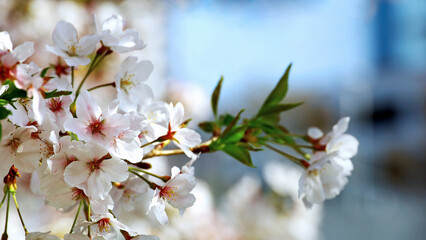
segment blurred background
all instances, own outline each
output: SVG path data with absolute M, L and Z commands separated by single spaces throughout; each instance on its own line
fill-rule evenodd
M 225 76 L 218 111 L 235 114 L 242 108 L 246 109 L 245 118 L 255 113 L 289 64 L 293 63 L 290 78 L 289 102 L 304 101 L 304 105 L 282 115 L 282 123 L 296 133 L 304 134 L 309 126 L 317 126 L 327 131 L 343 116 L 351 116 L 349 130 L 360 142 L 359 154 L 353 159 L 355 169 L 346 187 L 338 197 L 310 210 L 306 210 L 297 198 L 297 182 L 300 172 L 288 166 L 287 160 L 272 152 L 265 151 L 252 155 L 256 168 L 248 168 L 221 153 L 205 154 L 196 164 L 196 177 L 200 180 L 196 190 L 197 203 L 181 218 L 176 215 L 169 226 L 164 227 L 134 219 L 144 218 L 146 208 L 142 207 L 126 220 L 135 227 L 167 239 L 424 239 L 426 222 L 426 158 L 426 0 L 254 0 L 106 1 L 0 0 L 0 31 L 8 31 L 15 46 L 27 41 L 36 41 L 36 54 L 30 59 L 42 66 L 57 62 L 55 57 L 45 51 L 45 44 L 52 45 L 51 35 L 58 20 L 73 22 L 80 34 L 94 33 L 94 16 L 100 22 L 116 12 L 127 20 L 126 27 L 138 29 L 147 46 L 144 50 L 131 53 L 142 59 L 149 59 L 155 64 L 154 72 L 148 81 L 158 99 L 183 102 L 188 117 L 193 118 L 194 128 L 197 122 L 212 119 L 210 96 L 220 77 Z M 96 81 L 111 81 L 125 55 L 115 54 L 95 77 Z M 49 230 L 61 232 L 60 216 L 43 222 L 35 220 L 33 226 L 48 224 Z M 27 212 L 53 214 L 53 209 L 40 208 L 33 203 L 21 204 Z M 186 160 L 177 158 L 163 162 L 165 174 L 173 165 L 182 166 Z M 111 89 L 111 100 L 115 92 Z

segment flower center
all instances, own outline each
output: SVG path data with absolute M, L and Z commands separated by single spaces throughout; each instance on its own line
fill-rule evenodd
M 67 45 L 67 50 L 68 48 L 67 54 L 68 52 L 69 56 L 77 56 L 77 53 L 76 52 L 79 47 L 78 48 L 77 43 L 71 41 L 70 44 Z
M 96 170 L 100 169 L 100 166 L 102 162 L 105 159 L 95 159 L 92 161 L 87 163 L 87 164 L 89 168 L 90 172 L 94 172 Z
M 47 104 L 48 108 L 53 112 L 56 113 L 54 112 L 59 112 L 62 108 L 62 100 L 61 102 L 60 98 L 52 98 Z
M 99 232 L 109 232 L 111 231 L 111 227 L 110 220 L 109 218 L 103 218 L 98 221 L 98 228 Z
M 177 192 L 176 194 L 175 190 L 177 190 L 177 187 L 165 186 L 160 190 L 159 196 L 160 194 L 160 197 L 164 198 L 168 200 L 171 200 L 176 201 Z
M 101 120 L 99 119 L 101 118 L 97 119 L 93 122 L 91 122 L 89 126 L 91 130 L 92 134 L 104 134 L 102 133 L 103 127 L 103 120 Z
M 76 201 L 86 198 L 88 197 L 85 195 L 83 190 L 81 189 L 79 189 L 75 187 L 71 189 L 72 193 L 72 199 Z
M 123 89 L 128 95 L 128 90 L 135 86 L 135 82 L 131 80 L 135 75 L 134 73 L 129 75 L 126 73 L 124 78 L 120 79 L 120 85 L 121 89 Z
M 66 159 L 65 163 L 65 167 L 69 165 L 71 163 L 78 160 L 77 159 L 76 157 L 71 155 L 72 156 L 64 156 L 66 157 L 65 161 Z
M 16 152 L 21 150 L 19 149 L 22 143 L 22 141 L 18 138 L 14 138 L 12 139 L 11 139 L 7 145 L 8 146 L 10 147 L 13 152 Z

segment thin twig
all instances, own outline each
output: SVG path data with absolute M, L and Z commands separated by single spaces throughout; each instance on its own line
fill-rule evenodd
M 71 229 L 69 233 L 71 234 L 73 232 L 73 228 L 74 228 L 78 218 L 80 210 L 81 210 L 81 207 L 83 204 L 84 199 L 80 199 L 82 200 L 80 201 L 78 209 L 72 225 Z
M 18 204 L 16 199 L 16 195 L 15 197 L 16 193 L 15 192 L 11 192 L 16 208 L 19 216 L 20 220 L 25 232 L 25 235 L 29 234 L 28 233 L 28 231 L 23 220 Z
M 164 156 L 177 155 L 184 154 L 184 152 L 182 149 L 162 150 L 154 149 L 148 153 L 144 155 L 143 159 L 148 159 L 153 157 Z M 192 148 L 190 148 L 191 151 L 195 153 L 205 153 L 217 151 L 209 148 L 210 144 L 214 141 L 213 140 L 209 140 L 209 141 L 204 142 Z

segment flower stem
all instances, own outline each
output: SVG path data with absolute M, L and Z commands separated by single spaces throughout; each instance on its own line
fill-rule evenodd
M 87 221 L 89 221 L 90 223 L 91 219 L 90 221 L 91 215 L 91 210 L 90 201 L 88 201 L 87 210 Z M 88 236 L 90 240 L 91 238 L 91 233 L 90 224 L 88 227 L 88 232 L 87 236 Z
M 74 87 L 74 66 L 72 66 L 71 69 L 71 86 Z
M 137 168 L 129 167 L 129 170 L 134 171 L 138 171 L 152 176 L 160 179 L 164 182 L 166 182 L 171 178 L 168 176 L 160 176 L 156 174 L 146 171 L 142 169 Z
M 91 212 L 89 199 L 86 199 L 86 201 L 83 201 L 84 207 L 84 212 L 86 219 L 86 221 L 90 222 L 91 221 L 90 218 Z M 88 236 L 90 240 L 91 238 L 91 233 L 90 226 L 94 224 L 89 224 L 88 227 L 88 231 L 87 236 Z
M 264 146 L 282 155 L 296 164 L 304 168 L 306 167 L 302 164 L 302 160 L 289 154 L 282 151 L 268 144 L 264 144 Z
M 184 154 L 183 150 L 179 149 L 165 150 L 162 150 L 154 149 L 148 153 L 144 155 L 143 159 L 146 159 L 154 157 L 161 156 L 177 155 Z M 217 151 L 209 148 L 209 145 L 214 141 L 210 140 L 205 142 L 204 142 L 190 149 L 192 152 L 197 153 L 205 153 Z
M 7 191 L 4 195 L 4 196 L 0 204 L 0 210 L 7 196 Z
M 16 193 L 15 192 L 11 192 L 16 208 L 19 216 L 20 220 L 25 232 L 25 235 L 29 234 L 28 233 L 28 231 L 23 220 L 18 204 L 16 199 L 16 195 L 15 197 Z
M 8 226 L 9 209 L 10 203 L 10 190 L 8 189 L 6 193 L 8 198 L 7 199 L 7 206 L 6 215 L 5 226 L 4 233 L 2 235 L 2 240 L 7 240 L 8 238 L 7 230 Z
M 96 89 L 109 86 L 115 87 L 115 82 L 111 82 L 111 83 L 102 84 L 97 86 L 95 86 L 91 88 L 90 88 L 86 91 L 90 91 L 89 92 Z
M 100 63 L 105 57 L 107 55 L 106 51 L 105 53 L 101 54 L 96 53 L 96 54 L 91 63 L 88 70 L 87 71 L 85 75 L 81 81 L 77 89 L 76 94 L 76 100 L 78 96 L 81 90 L 81 89 L 88 77 L 93 71 Z
M 140 178 L 147 183 L 152 190 L 156 190 L 154 189 L 158 188 L 158 185 L 152 182 L 151 182 L 147 179 L 138 173 L 134 171 L 129 169 L 129 172 L 134 174 Z
M 150 142 L 146 143 L 139 148 L 143 148 L 159 141 L 158 140 L 157 138 L 156 140 L 154 140 Z
M 69 233 L 71 234 L 73 232 L 73 228 L 74 228 L 78 218 L 80 210 L 81 210 L 81 207 L 83 204 L 84 199 L 80 199 L 82 200 L 80 201 L 78 209 L 72 225 L 71 229 Z

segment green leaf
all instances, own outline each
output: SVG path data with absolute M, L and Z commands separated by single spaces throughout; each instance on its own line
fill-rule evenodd
M 246 110 L 242 109 L 236 116 L 228 125 L 224 131 L 223 132 L 221 136 L 222 137 L 226 137 L 226 136 L 237 123 L 240 118 L 240 115 Z
M 211 99 L 211 103 L 214 116 L 216 117 L 217 115 L 217 107 L 220 93 L 223 80 L 223 76 L 222 75 L 214 91 L 213 92 Z
M 243 148 L 245 148 L 250 151 L 263 151 L 263 149 L 261 148 L 256 148 L 249 144 L 244 142 L 239 142 L 234 145 L 245 147 Z
M 287 103 L 283 104 L 271 105 L 264 107 L 261 108 L 258 114 L 259 117 L 271 114 L 278 114 L 284 111 L 287 111 L 297 107 L 304 103 L 303 102 L 299 102 L 297 103 Z
M 199 128 L 206 132 L 209 132 L 210 133 L 214 131 L 215 127 L 217 124 L 214 122 L 202 122 L 198 124 Z
M 49 66 L 51 67 L 47 67 L 42 70 L 40 74 L 40 75 L 42 78 L 45 77 L 45 76 L 47 73 L 49 69 L 53 68 L 53 66 Z
M 244 136 L 247 126 L 239 126 L 232 129 L 232 130 L 225 135 L 221 137 L 222 142 L 226 144 L 240 142 L 240 141 Z
M 289 74 L 292 64 L 290 64 L 287 68 L 284 74 L 281 78 L 280 80 L 264 102 L 259 112 L 262 112 L 265 107 L 276 104 L 283 100 L 285 97 L 287 93 L 288 89 L 288 80 Z
M 220 115 L 219 118 L 218 122 L 220 125 L 221 126 L 226 126 L 230 124 L 234 118 L 235 117 L 230 114 L 223 114 L 225 115 Z
M 0 106 L 3 106 L 9 104 L 10 102 L 4 99 L 0 99 Z
M 27 96 L 27 92 L 21 89 L 16 88 L 15 83 L 14 85 L 13 81 L 8 80 L 4 83 L 10 86 L 8 88 L 0 97 L 2 99 L 4 99 L 10 102 L 11 101 L 15 98 L 26 98 Z
M 0 108 L 0 118 L 1 120 L 7 118 L 7 116 L 11 114 L 11 111 L 10 111 L 4 107 L 2 105 Z
M 60 91 L 54 90 L 50 92 L 45 92 L 45 96 L 44 97 L 45 99 L 57 97 L 65 95 L 70 95 L 73 93 L 70 91 Z
M 231 145 L 227 145 L 223 148 L 222 152 L 223 151 L 240 162 L 250 167 L 255 167 L 252 162 L 250 155 L 249 150 L 244 147 L 245 146 Z

